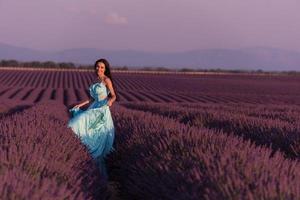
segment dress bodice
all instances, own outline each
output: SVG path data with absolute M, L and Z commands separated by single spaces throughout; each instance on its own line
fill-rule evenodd
M 89 91 L 91 96 L 95 101 L 89 106 L 89 109 L 101 108 L 102 107 L 108 103 L 108 95 L 110 92 L 107 88 L 103 83 L 104 82 L 98 83 L 100 82 L 96 82 L 89 87 Z M 84 111 L 78 108 L 73 108 L 69 110 L 72 114 L 74 116 L 79 114 Z
M 100 102 L 98 101 L 102 101 L 107 98 L 108 95 L 110 91 L 107 88 L 102 81 L 100 84 L 99 82 L 92 84 L 89 88 L 90 94 L 94 100 Z

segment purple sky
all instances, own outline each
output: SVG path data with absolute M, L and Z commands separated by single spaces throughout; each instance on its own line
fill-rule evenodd
M 0 43 L 45 50 L 56 50 L 85 47 L 104 49 L 126 49 L 165 52 L 174 52 L 197 49 L 216 48 L 237 48 L 259 46 L 267 46 L 300 51 L 300 0 L 294 0 L 175 0 L 54 0 L 0 0 Z

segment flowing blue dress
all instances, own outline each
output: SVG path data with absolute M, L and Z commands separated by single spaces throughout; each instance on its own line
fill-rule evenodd
M 113 145 L 115 134 L 114 126 L 109 107 L 107 104 L 109 91 L 103 82 L 96 82 L 89 87 L 89 91 L 91 96 L 94 100 L 92 104 L 85 110 L 82 110 L 78 108 L 68 110 L 72 113 L 73 117 L 69 120 L 68 125 L 87 147 L 89 151 L 94 159 L 102 159 L 109 153 L 114 150 Z

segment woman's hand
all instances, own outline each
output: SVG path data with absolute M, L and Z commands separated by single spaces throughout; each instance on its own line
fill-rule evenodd
M 112 101 L 110 100 L 108 100 L 107 105 L 110 107 L 112 105 Z
M 78 110 L 81 106 L 79 103 L 77 106 L 76 104 L 73 108 L 73 109 L 78 108 Z

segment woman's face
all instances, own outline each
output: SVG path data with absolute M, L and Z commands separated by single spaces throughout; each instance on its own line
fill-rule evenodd
M 97 65 L 96 70 L 97 70 L 97 74 L 99 75 L 103 75 L 105 71 L 105 64 L 101 62 L 100 61 Z

